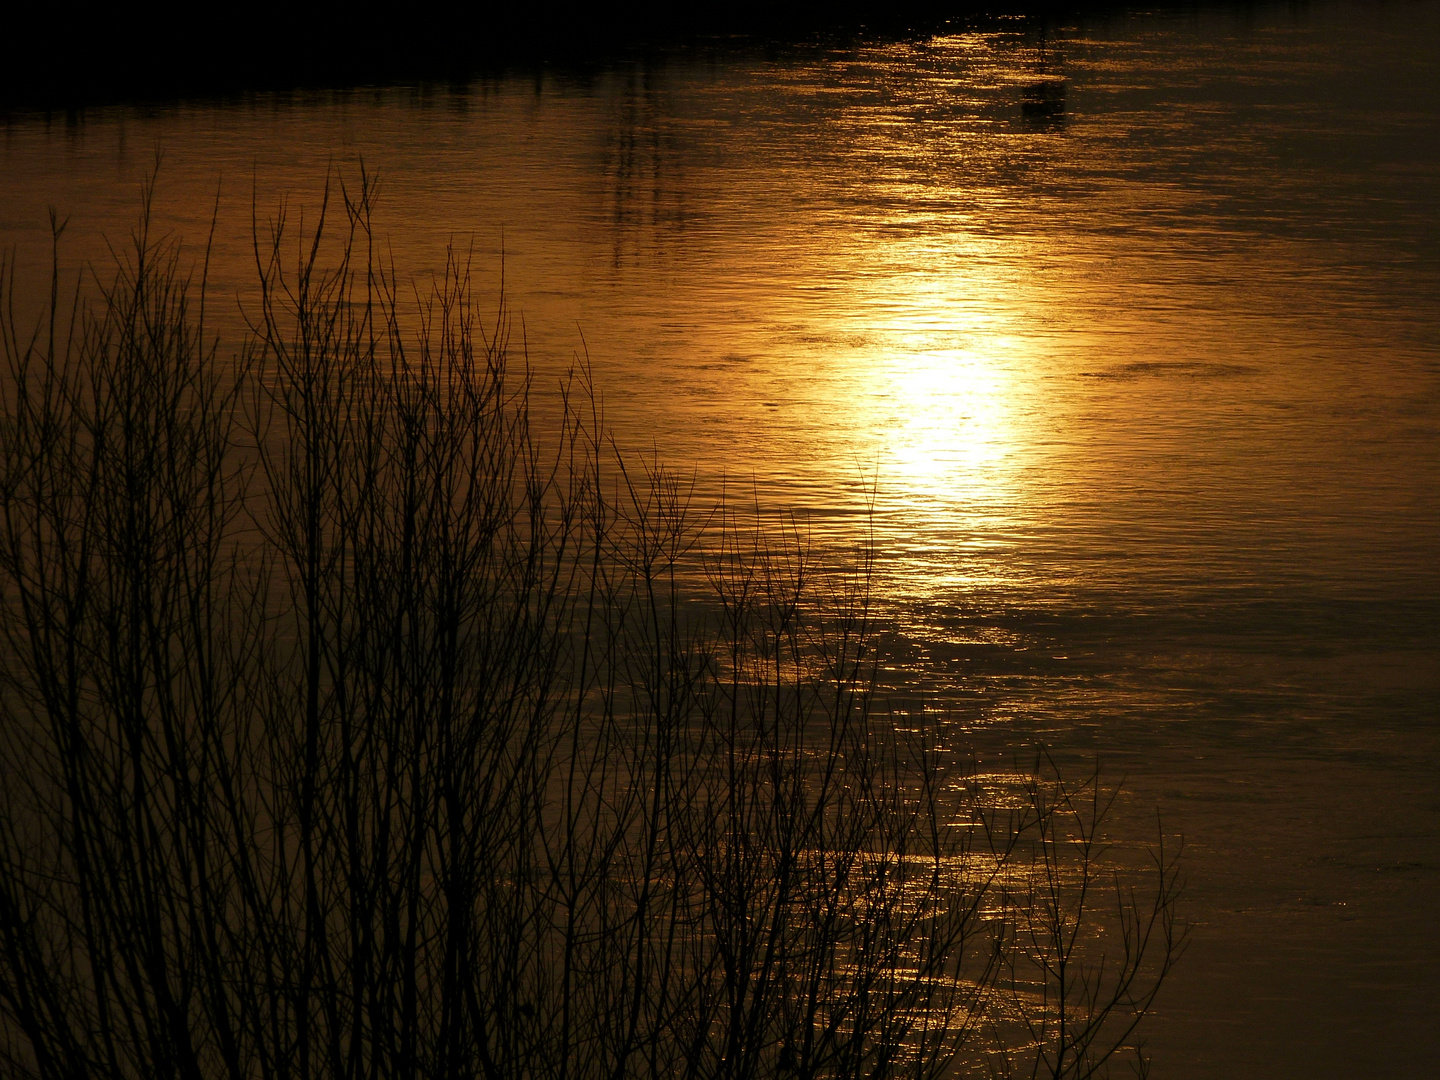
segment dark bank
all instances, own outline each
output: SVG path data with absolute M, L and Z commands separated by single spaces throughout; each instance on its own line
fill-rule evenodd
M 838 3 L 787 3 L 578 5 L 544 9 L 484 3 L 359 15 L 313 5 L 263 5 L 237 10 L 197 10 L 178 20 L 147 10 L 97 11 L 83 19 L 41 27 L 22 49 L 13 50 L 0 74 L 0 108 L 73 109 L 124 101 L 159 104 L 179 98 L 225 96 L 257 91 L 333 89 L 414 82 L 453 83 L 549 65 L 586 70 L 615 59 L 657 58 L 678 49 L 727 52 L 739 47 L 783 48 L 818 42 L 919 38 L 955 30 L 1028 24 L 1036 28 L 1078 18 L 1103 18 L 1124 8 L 1113 3 L 1024 0 L 986 4 L 921 2 L 878 4 L 846 0 Z M 1159 7 L 1182 10 L 1191 5 L 1169 0 Z

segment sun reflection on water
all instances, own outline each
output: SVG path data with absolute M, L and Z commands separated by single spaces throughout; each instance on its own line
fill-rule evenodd
M 875 528 L 892 573 L 887 590 L 913 599 L 948 594 L 982 583 L 996 586 L 1008 573 L 1000 559 L 1018 509 L 1026 502 L 1023 470 L 1026 412 L 1039 366 L 1015 326 L 1024 316 L 1024 298 L 1005 281 L 985 274 L 997 244 L 954 234 L 897 245 L 880 230 L 844 254 L 867 271 L 862 274 L 816 268 L 838 284 L 840 295 L 826 303 L 830 337 L 864 342 L 829 359 L 839 401 L 843 402 L 843 427 L 832 416 L 814 418 L 818 426 L 829 427 L 824 468 L 835 475 L 863 461 L 877 476 Z

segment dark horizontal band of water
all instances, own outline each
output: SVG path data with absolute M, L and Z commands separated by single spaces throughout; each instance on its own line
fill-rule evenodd
M 0 113 L 14 109 L 72 109 L 120 101 L 158 101 L 266 90 L 349 87 L 419 81 L 452 82 L 539 64 L 590 65 L 620 56 L 681 47 L 723 48 L 729 42 L 784 44 L 827 39 L 922 36 L 1024 18 L 1038 24 L 1118 13 L 1127 7 L 1113 0 L 920 0 L 881 4 L 852 0 L 764 3 L 750 1 L 731 4 L 602 4 L 569 10 L 539 6 L 483 4 L 407 17 L 338 16 L 330 8 L 248 7 L 244 16 L 191 13 L 179 20 L 118 9 L 34 35 L 23 50 L 13 49 L 0 70 Z M 1150 10 L 1206 8 L 1192 0 L 1163 0 L 1147 5 Z

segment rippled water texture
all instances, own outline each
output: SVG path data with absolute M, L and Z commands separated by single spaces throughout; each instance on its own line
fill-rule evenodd
M 48 203 L 70 217 L 61 259 L 76 267 L 129 228 L 143 176 L 163 149 L 156 217 L 200 246 L 218 205 L 211 296 L 245 295 L 252 273 L 250 209 L 313 214 L 330 164 L 353 178 L 358 159 L 383 179 L 379 218 L 401 270 L 424 279 L 450 238 L 466 246 L 492 295 L 503 275 L 533 362 L 550 379 L 587 348 L 620 440 L 697 474 L 700 487 L 802 508 L 818 542 L 848 544 L 874 523 L 898 683 L 961 716 L 982 758 L 1002 758 L 1042 738 L 1069 760 L 1096 753 L 1130 779 L 1119 843 L 1142 843 L 1158 803 L 1167 833 L 1185 833 L 1194 941 L 1149 1036 L 1158 1077 L 1335 1077 L 1427 1075 L 1440 1019 L 1440 542 L 1440 9 L 1417 3 L 1115 18 L 1042 32 L 1027 24 L 916 43 L 761 52 L 731 49 L 442 86 L 10 117 L 0 136 L 0 238 L 19 252 L 22 303 L 45 287 Z

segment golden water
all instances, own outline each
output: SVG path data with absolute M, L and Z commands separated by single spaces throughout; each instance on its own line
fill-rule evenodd
M 69 217 L 61 261 L 75 268 L 126 232 L 159 147 L 156 219 L 200 248 L 217 213 L 210 281 L 214 326 L 233 339 L 252 276 L 251 205 L 265 222 L 288 196 L 291 221 L 313 220 L 327 168 L 354 181 L 358 161 L 382 178 L 378 220 L 403 274 L 423 283 L 451 239 L 468 249 L 489 297 L 503 284 L 532 363 L 551 382 L 586 350 L 620 441 L 696 474 L 699 487 L 799 509 L 818 543 L 844 545 L 873 530 L 898 682 L 962 716 L 981 756 L 995 760 L 1042 739 L 1071 758 L 1099 752 L 1132 787 L 1121 843 L 1142 843 L 1154 805 L 1187 841 L 1194 943 L 1149 1034 L 1159 1076 L 1420 1076 L 1440 1017 L 1434 925 L 1440 912 L 1440 256 L 1440 9 L 1420 4 L 1121 17 L 1040 31 L 1024 22 L 920 42 L 762 50 L 729 46 L 439 87 L 402 87 L 95 110 L 76 115 L 12 114 L 0 132 L 0 240 L 17 250 L 21 304 L 46 288 L 47 204 Z

